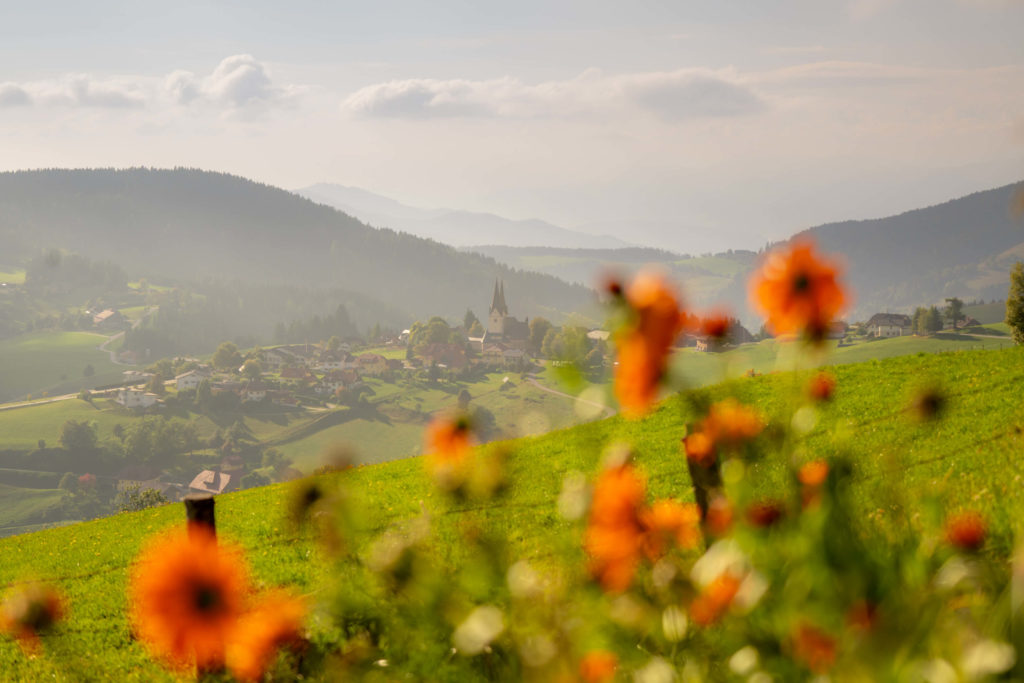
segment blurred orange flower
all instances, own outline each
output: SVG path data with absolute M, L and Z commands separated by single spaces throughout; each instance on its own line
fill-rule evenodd
M 823 484 L 827 477 L 829 469 L 828 464 L 822 460 L 807 462 L 798 470 L 798 478 L 801 484 L 810 487 L 817 487 Z
M 646 271 L 637 275 L 626 292 L 625 300 L 632 313 L 632 319 L 615 336 L 617 359 L 614 375 L 614 391 L 626 416 L 637 417 L 646 413 L 657 398 L 658 385 L 667 367 L 670 352 L 676 338 L 683 328 L 685 320 L 677 296 L 661 275 Z
M 729 315 L 722 311 L 715 311 L 710 313 L 700 320 L 700 330 L 701 334 L 716 342 L 721 342 L 725 341 L 729 333 L 731 325 L 731 320 Z
M 228 644 L 226 653 L 228 667 L 237 678 L 249 681 L 261 680 L 275 658 L 278 648 L 299 641 L 306 609 L 302 600 L 285 594 L 278 594 L 262 599 L 260 604 L 240 618 Z
M 817 402 L 826 402 L 831 400 L 834 394 L 836 385 L 836 380 L 831 374 L 824 372 L 818 372 L 809 383 L 807 389 L 808 396 L 813 400 Z
M 776 501 L 759 501 L 750 505 L 747 509 L 746 514 L 748 522 L 754 527 L 765 528 L 772 526 L 782 518 L 785 513 L 785 509 L 783 505 Z
M 590 571 L 606 590 L 619 592 L 629 587 L 639 561 L 644 532 L 641 517 L 646 491 L 645 482 L 631 465 L 626 464 L 605 469 L 595 482 L 591 510 L 584 540 L 584 547 L 590 558 Z
M 691 619 L 700 626 L 707 626 L 719 620 L 731 604 L 737 593 L 741 584 L 740 578 L 727 571 L 715 578 L 692 602 L 690 608 Z
M 720 537 L 726 535 L 731 528 L 734 516 L 732 504 L 723 496 L 717 496 L 709 503 L 706 519 L 708 529 L 713 536 Z
M 787 247 L 778 248 L 769 253 L 751 281 L 750 298 L 752 303 L 765 317 L 770 331 L 775 335 L 801 334 L 814 341 L 822 340 L 830 325 L 846 305 L 847 296 L 837 279 L 839 269 L 837 265 L 818 256 L 812 243 L 806 240 L 796 240 Z
M 714 442 L 710 436 L 704 431 L 696 431 L 684 437 L 683 441 L 686 457 L 695 463 L 704 467 L 708 467 L 714 463 L 716 452 Z
M 584 655 L 580 663 L 579 670 L 580 679 L 585 683 L 605 683 L 612 680 L 618 666 L 618 659 L 613 653 L 602 650 L 593 650 Z
M 764 424 L 758 412 L 754 409 L 740 403 L 735 399 L 730 397 L 712 405 L 703 424 L 703 429 L 717 443 L 723 443 L 733 446 L 756 437 L 762 431 Z
M 128 589 L 130 616 L 136 635 L 155 655 L 178 667 L 193 663 L 204 669 L 223 666 L 227 644 L 241 614 L 250 590 L 248 573 L 240 551 L 218 543 L 212 532 L 198 526 L 188 531 L 174 531 L 159 537 L 143 550 L 131 572 Z
M 471 426 L 468 417 L 462 415 L 437 417 L 427 427 L 425 433 L 425 463 L 428 470 L 439 484 L 450 486 L 457 484 L 467 464 L 472 453 L 473 442 Z
M 53 588 L 42 584 L 34 583 L 24 585 L 11 591 L 0 605 L 0 632 L 14 637 L 27 655 L 34 655 L 40 648 L 40 635 L 45 633 L 63 618 L 66 611 L 65 602 L 61 595 Z
M 666 546 L 673 543 L 680 548 L 689 549 L 695 548 L 700 540 L 699 526 L 701 517 L 698 505 L 691 503 L 682 503 L 669 499 L 656 501 L 650 508 L 642 512 L 642 521 L 646 531 L 643 547 L 646 555 L 652 561 L 658 559 L 664 552 Z
M 984 518 L 978 513 L 971 511 L 967 511 L 950 516 L 946 521 L 945 534 L 949 543 L 961 550 L 968 551 L 977 551 L 984 543 L 987 529 Z
M 801 624 L 793 637 L 794 656 L 813 672 L 819 674 L 825 673 L 831 668 L 835 661 L 837 653 L 837 643 L 835 639 L 817 628 L 807 624 Z

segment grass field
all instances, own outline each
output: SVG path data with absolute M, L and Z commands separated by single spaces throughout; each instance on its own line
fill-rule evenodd
M 9 401 L 22 398 L 29 394 L 38 396 L 44 391 L 66 393 L 79 390 L 84 383 L 94 386 L 105 381 L 115 381 L 120 379 L 122 368 L 109 361 L 109 355 L 95 348 L 106 339 L 102 335 L 85 332 L 35 332 L 0 340 L 0 401 Z M 82 375 L 87 365 L 92 365 L 95 372 L 93 377 L 87 379 Z
M 21 520 L 34 518 L 48 512 L 59 504 L 63 495 L 62 491 L 55 489 L 35 489 L 16 487 L 0 484 L 0 527 L 5 527 L 17 523 Z
M 881 525 L 916 524 L 910 515 L 919 497 L 944 495 L 947 510 L 967 506 L 984 512 L 991 522 L 994 553 L 1005 553 L 1010 532 L 1024 532 L 1024 461 L 1024 408 L 1018 390 L 1024 381 L 1024 347 L 1003 350 L 925 354 L 833 368 L 839 385 L 834 403 L 821 410 L 804 447 L 817 458 L 848 450 L 855 456 L 855 494 L 862 522 Z M 687 400 L 673 397 L 643 421 L 614 418 L 503 445 L 515 448 L 507 467 L 513 485 L 502 505 L 458 508 L 444 513 L 417 458 L 349 470 L 340 476 L 355 497 L 362 524 L 376 535 L 394 522 L 431 512 L 439 538 L 469 524 L 490 523 L 507 533 L 513 557 L 529 558 L 541 569 L 556 564 L 582 566 L 581 529 L 557 515 L 555 501 L 565 474 L 578 470 L 592 476 L 601 458 L 601 444 L 620 439 L 634 444 L 638 464 L 647 474 L 652 495 L 691 498 L 687 470 L 679 451 L 679 437 L 691 412 Z M 183 521 L 181 504 L 0 540 L 0 584 L 32 577 L 56 582 L 70 597 L 72 618 L 51 646 L 54 657 L 26 658 L 11 641 L 0 641 L 0 671 L 11 680 L 66 679 L 173 680 L 147 658 L 130 635 L 124 615 L 126 571 L 144 539 L 157 530 Z M 221 496 L 218 500 L 218 530 L 248 548 L 255 577 L 264 586 L 290 584 L 311 594 L 335 569 L 320 559 L 309 539 L 289 532 L 283 516 L 288 487 L 280 485 Z M 712 388 L 713 395 L 736 394 L 770 416 L 784 413 L 794 390 L 802 386 L 804 376 L 782 373 L 729 382 Z M 939 384 L 949 397 L 945 421 L 923 425 L 910 420 L 905 412 L 910 398 L 924 380 Z M 752 468 L 760 489 L 769 496 L 786 474 L 785 463 L 769 458 Z
M 19 284 L 24 284 L 26 273 L 24 269 L 14 268 L 7 266 L 0 266 L 0 283 Z

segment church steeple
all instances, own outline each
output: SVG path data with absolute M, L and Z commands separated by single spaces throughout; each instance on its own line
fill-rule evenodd
M 503 283 L 496 278 L 490 311 L 491 312 L 497 312 L 503 316 L 508 315 L 508 311 L 504 296 Z

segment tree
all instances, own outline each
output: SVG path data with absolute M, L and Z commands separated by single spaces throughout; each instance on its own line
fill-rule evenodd
M 58 486 L 59 489 L 73 493 L 78 489 L 78 477 L 71 472 L 66 472 L 61 479 Z
M 1012 336 L 1016 344 L 1024 344 L 1024 262 L 1017 262 L 1011 272 L 1010 285 L 1006 302 L 1006 315 L 1005 322 L 1011 329 Z
M 958 329 L 958 322 L 964 319 L 965 317 L 962 311 L 963 307 L 963 301 L 955 297 L 944 299 L 948 304 L 943 311 L 943 314 L 946 319 L 950 320 L 955 331 Z
M 485 331 L 482 325 L 479 321 L 474 321 L 471 327 L 467 331 L 467 336 L 476 338 L 483 337 L 485 333 Z
M 123 512 L 131 512 L 140 510 L 165 504 L 169 502 L 165 496 L 156 489 L 148 488 L 143 490 L 137 485 L 131 485 L 126 487 L 118 493 L 114 500 L 114 507 Z
M 465 315 L 464 314 L 463 326 L 467 333 L 473 328 L 474 324 L 479 325 L 479 321 L 476 315 L 471 311 L 473 310 L 467 308 Z M 469 336 L 475 336 L 474 334 Z
M 83 371 L 83 376 L 87 378 L 91 377 L 95 375 L 95 369 L 92 364 L 87 364 Z
M 212 360 L 215 367 L 226 370 L 232 370 L 239 367 L 242 361 L 237 345 L 231 342 L 224 342 L 218 346 Z
M 164 376 L 158 372 L 151 377 L 147 385 L 146 391 L 160 395 L 166 394 L 166 388 L 164 382 Z
M 470 394 L 467 389 L 463 388 L 459 393 L 457 397 L 458 405 L 460 410 L 464 411 L 467 409 L 470 402 L 472 398 Z
M 262 366 L 258 360 L 252 359 L 246 361 L 242 371 L 245 376 L 251 380 L 255 380 L 260 378 L 262 374 Z
M 941 313 L 936 306 L 930 306 L 924 319 L 924 330 L 926 334 L 928 334 L 941 331 L 943 326 Z
M 923 307 L 917 307 L 912 316 L 911 329 L 914 334 L 926 334 L 924 327 L 924 321 L 927 314 L 927 309 Z
M 337 351 L 341 347 L 342 341 L 338 336 L 334 335 L 327 340 L 327 350 L 333 353 Z
M 257 471 L 253 471 L 244 475 L 241 480 L 241 485 L 245 489 L 268 485 L 272 483 L 269 478 L 262 473 Z
M 535 355 L 541 352 L 543 343 L 545 336 L 552 327 L 551 322 L 542 317 L 534 317 L 529 324 L 529 347 L 531 352 Z
M 65 449 L 75 452 L 90 452 L 95 450 L 97 445 L 97 438 L 94 425 L 87 421 L 66 420 L 62 425 L 59 432 L 59 441 Z

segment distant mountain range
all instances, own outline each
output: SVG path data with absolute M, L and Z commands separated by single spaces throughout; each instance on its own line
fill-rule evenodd
M 94 170 L 44 170 L 0 173 L 0 252 L 6 261 L 25 260 L 42 249 L 61 248 L 121 265 L 128 272 L 159 282 L 160 278 L 227 281 L 320 288 L 342 288 L 381 303 L 386 310 L 400 312 L 409 322 L 436 314 L 460 321 L 468 307 L 484 318 L 495 278 L 503 278 L 512 314 L 521 317 L 541 315 L 557 320 L 569 313 L 593 310 L 594 292 L 551 276 L 514 270 L 487 257 L 460 252 L 447 245 L 387 229 L 375 229 L 346 214 L 283 190 L 234 176 L 191 169 L 98 169 Z
M 854 295 L 849 319 L 865 319 L 876 312 L 908 312 L 918 305 L 942 304 L 945 298 L 954 296 L 964 299 L 1003 299 L 1007 292 L 1010 269 L 1017 260 L 1024 260 L 1024 216 L 1013 216 L 1014 197 L 1024 191 L 1024 182 L 967 195 L 938 205 L 880 219 L 831 223 L 801 231 L 799 235 L 813 238 L 823 251 L 840 255 L 845 263 L 845 278 Z M 750 325 L 759 324 L 747 305 L 747 281 L 757 259 L 757 252 L 738 250 L 700 256 L 689 256 L 653 249 L 587 250 L 485 246 L 472 249 L 516 268 L 535 270 L 574 282 L 593 285 L 603 271 L 633 271 L 646 264 L 655 264 L 671 272 L 684 285 L 689 302 L 697 307 L 725 303 Z
M 409 206 L 392 199 L 357 188 L 334 184 L 321 183 L 295 190 L 296 194 L 337 209 L 375 227 L 389 228 L 458 247 L 495 244 L 520 247 L 541 246 L 560 248 L 582 248 L 603 249 L 629 246 L 627 242 L 605 234 L 595 234 L 567 229 L 541 220 L 513 220 L 492 214 L 450 209 L 426 209 Z

